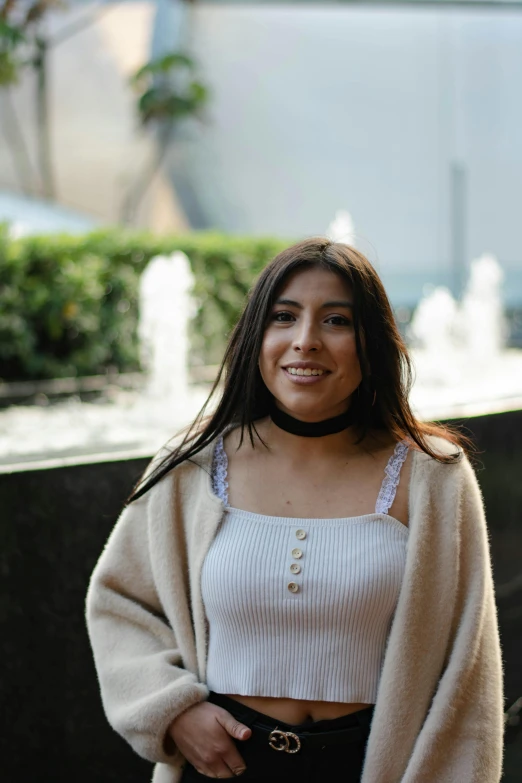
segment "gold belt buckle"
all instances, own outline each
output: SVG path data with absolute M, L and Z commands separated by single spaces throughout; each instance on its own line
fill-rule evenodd
M 277 727 L 270 733 L 268 741 L 271 748 L 277 751 L 284 751 L 291 754 L 297 753 L 301 747 L 301 742 L 298 736 L 292 732 L 287 732 L 280 730 Z M 295 747 L 292 747 L 291 741 L 295 743 Z

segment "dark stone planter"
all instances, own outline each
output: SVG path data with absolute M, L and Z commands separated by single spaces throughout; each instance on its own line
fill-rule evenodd
M 41 470 L 33 470 L 0 476 L 1 536 L 1 572 L 4 584 L 1 595 L 3 666 L 0 696 L 2 715 L 8 720 L 0 735 L 2 778 L 10 783 L 27 783 L 34 780 L 51 783 L 145 783 L 151 779 L 151 765 L 137 757 L 109 727 L 103 713 L 84 620 L 84 600 L 89 577 L 127 494 L 145 466 L 147 459 Z

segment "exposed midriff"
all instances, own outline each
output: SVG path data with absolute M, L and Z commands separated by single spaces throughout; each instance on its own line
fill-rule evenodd
M 349 703 L 299 700 L 295 699 L 248 696 L 233 694 L 226 695 L 250 708 L 288 724 L 297 725 L 309 719 L 316 721 L 334 719 L 363 709 L 372 705 L 361 703 Z

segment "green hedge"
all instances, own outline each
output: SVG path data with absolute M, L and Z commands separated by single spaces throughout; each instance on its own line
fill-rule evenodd
M 137 333 L 139 275 L 153 256 L 180 250 L 187 254 L 194 272 L 197 313 L 191 328 L 191 363 L 196 364 L 215 364 L 220 360 L 228 332 L 237 317 L 253 278 L 270 259 L 288 243 L 268 238 L 240 238 L 204 233 L 160 237 L 149 234 L 106 230 L 78 236 L 55 235 L 10 239 L 7 226 L 0 226 L 0 378 L 4 380 L 39 379 L 103 373 L 110 369 L 126 372 L 139 369 Z

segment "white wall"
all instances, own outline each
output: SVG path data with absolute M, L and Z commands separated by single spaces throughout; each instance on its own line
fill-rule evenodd
M 515 275 L 522 265 L 522 253 L 518 220 L 521 203 L 522 163 L 522 14 L 514 11 L 358 8 L 327 6 L 214 6 L 197 3 L 193 12 L 193 48 L 213 89 L 210 123 L 196 131 L 196 140 L 186 147 L 186 164 L 209 222 L 227 231 L 296 236 L 323 233 L 338 207 L 352 212 L 362 249 L 368 251 L 384 276 L 394 272 L 397 285 L 418 287 L 429 276 L 436 280 L 450 274 L 452 251 L 450 224 L 450 167 L 453 161 L 466 167 L 468 187 L 465 245 L 467 260 L 487 250 L 496 253 Z

